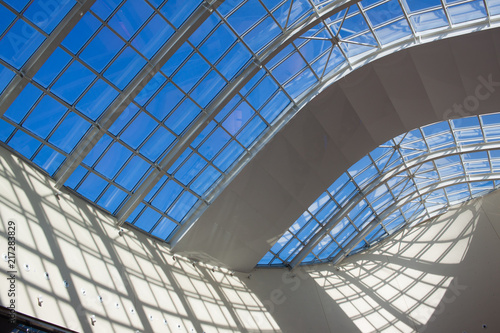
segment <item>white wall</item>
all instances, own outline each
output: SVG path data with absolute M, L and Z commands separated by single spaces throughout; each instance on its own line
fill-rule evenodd
M 246 285 L 260 297 L 284 332 L 456 332 L 500 332 L 500 319 L 499 312 L 500 296 L 500 192 L 496 191 L 485 197 L 471 201 L 453 209 L 438 219 L 403 231 L 395 237 L 370 250 L 348 258 L 337 268 L 326 265 L 307 267 L 291 273 L 286 270 L 261 270 L 254 272 Z
M 500 332 L 500 319 L 498 315 L 500 268 L 500 191 L 452 210 L 437 220 L 404 232 L 367 252 L 350 257 L 338 269 L 327 265 L 307 267 L 291 273 L 285 269 L 258 269 L 249 276 L 238 272 L 235 276 L 182 260 L 174 261 L 167 247 L 152 240 L 141 233 L 128 229 L 121 238 L 113 218 L 66 192 L 58 200 L 52 187 L 52 181 L 0 148 L 0 253 L 7 253 L 7 221 L 16 222 L 16 310 L 77 331 L 90 332 L 192 332 L 281 332 L 469 332 Z M 7 262 L 1 261 L 0 305 L 8 306 Z M 89 319 L 93 314 L 97 319 L 94 327 Z M 39 296 L 44 300 L 41 307 L 36 303 Z M 64 279 L 70 283 L 67 289 L 63 283 Z
M 277 331 L 278 327 L 263 305 L 238 277 L 191 264 L 179 259 L 174 261 L 166 246 L 152 240 L 139 232 L 125 229 L 125 235 L 120 238 L 114 219 L 80 199 L 68 194 L 62 194 L 58 200 L 52 186 L 52 181 L 0 147 L 0 254 L 8 254 L 7 231 L 8 221 L 14 221 L 16 229 L 16 275 L 15 298 L 16 310 L 52 323 L 81 332 L 192 332 Z M 0 304 L 8 307 L 11 298 L 8 294 L 9 284 L 6 279 L 9 264 L 2 259 L 0 263 Z M 95 327 L 91 325 L 91 315 L 96 317 Z M 63 280 L 69 281 L 69 288 L 64 287 Z M 38 305 L 38 297 L 42 297 L 42 307 Z M 49 272 L 49 281 L 45 277 L 45 272 Z M 102 296 L 103 302 L 99 303 L 98 296 Z M 24 268 L 25 264 L 29 265 L 29 271 Z

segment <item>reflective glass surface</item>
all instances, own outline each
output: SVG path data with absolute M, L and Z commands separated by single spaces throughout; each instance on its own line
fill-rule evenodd
M 281 127 L 291 112 L 300 108 L 308 93 L 328 82 L 338 74 L 355 68 L 389 47 L 418 40 L 419 36 L 475 24 L 480 25 L 500 14 L 500 1 L 470 1 L 362 0 L 338 10 L 339 1 L 299 0 L 239 0 L 218 2 L 195 0 L 98 0 L 91 2 L 68 0 L 54 2 L 49 6 L 45 0 L 24 1 L 0 0 L 0 96 L 5 106 L 0 112 L 0 142 L 35 164 L 63 185 L 128 223 L 169 242 L 181 226 L 196 219 L 195 212 L 209 205 L 232 177 L 268 139 L 267 134 Z M 287 251 L 294 254 L 312 231 L 337 208 L 331 205 L 304 218 L 304 229 L 300 234 L 292 232 Z M 353 227 L 369 218 L 374 205 L 367 201 L 357 214 L 345 217 Z M 459 141 L 474 140 L 475 130 L 465 129 L 456 135 Z M 349 186 L 335 194 L 349 199 Z M 470 168 L 483 162 L 474 158 L 465 167 Z M 429 145 L 439 147 L 443 144 L 437 139 L 428 141 Z M 362 173 L 373 177 L 374 168 Z M 350 176 L 355 180 L 363 176 Z
M 310 264 L 334 261 L 335 264 L 346 256 L 363 250 L 405 227 L 414 225 L 445 212 L 447 207 L 487 193 L 500 186 L 500 171 L 498 163 L 500 143 L 500 114 L 490 114 L 440 122 L 422 127 L 399 136 L 378 147 L 352 166 L 333 183 L 293 224 L 258 264 L 262 266 Z

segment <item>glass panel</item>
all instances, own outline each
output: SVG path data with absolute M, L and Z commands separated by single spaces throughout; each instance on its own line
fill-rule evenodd
M 0 58 L 4 60 L 15 68 L 20 69 L 42 43 L 46 39 L 43 35 L 24 21 L 19 18 L 0 41 Z

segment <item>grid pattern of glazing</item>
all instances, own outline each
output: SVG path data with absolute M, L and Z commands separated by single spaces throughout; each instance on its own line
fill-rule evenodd
M 490 114 L 440 122 L 420 128 L 399 136 L 376 148 L 341 175 L 295 222 L 258 264 L 263 266 L 309 264 L 333 261 L 337 262 L 347 255 L 362 250 L 388 236 L 405 226 L 412 225 L 441 213 L 446 207 L 486 193 L 500 186 L 500 114 Z
M 132 196 L 139 197 L 140 203 L 130 215 L 125 216 L 126 221 L 160 238 L 169 240 L 180 225 L 187 221 L 197 203 L 206 202 L 222 180 L 229 177 L 235 164 L 245 155 L 251 155 L 256 140 L 276 125 L 281 116 L 314 86 L 319 86 L 339 70 L 352 67 L 355 62 L 395 42 L 437 29 L 445 30 L 464 23 L 485 21 L 500 13 L 500 0 L 474 1 L 373 1 L 363 0 L 341 11 L 331 11 L 337 1 L 301 0 L 264 0 L 224 1 L 217 8 L 210 2 L 198 0 L 97 0 L 55 49 L 0 119 L 0 141 L 54 176 L 91 129 L 97 128 L 104 133 L 98 143 L 87 146 L 83 160 L 63 184 L 111 213 L 118 215 Z M 15 76 L 22 77 L 25 64 L 78 3 L 73 0 L 0 0 L 0 93 L 6 88 Z M 263 66 L 235 95 L 221 101 L 220 110 L 188 144 L 166 170 L 158 167 L 171 150 L 186 136 L 218 95 L 242 76 L 245 68 L 261 61 Z M 159 69 L 152 60 L 162 46 L 177 34 L 196 9 L 201 6 L 211 13 L 199 28 L 184 38 L 181 46 Z M 132 80 L 150 66 L 154 76 L 127 105 L 110 127 L 101 127 L 101 120 L 108 115 L 110 105 L 123 94 Z M 271 59 L 264 57 L 275 41 L 308 20 L 316 22 L 316 26 L 305 33 L 294 36 L 284 49 Z M 163 176 L 151 190 L 141 193 L 138 188 L 158 169 Z M 330 10 L 332 15 L 321 15 Z

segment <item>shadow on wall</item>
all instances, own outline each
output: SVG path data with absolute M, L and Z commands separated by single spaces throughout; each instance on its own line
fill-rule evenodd
M 84 332 L 218 332 L 279 331 L 278 327 L 264 306 L 239 278 L 217 268 L 207 267 L 179 258 L 175 260 L 165 245 L 157 242 L 137 231 L 125 230 L 121 237 L 113 218 L 72 195 L 65 193 L 57 194 L 49 179 L 0 147 L 0 217 L 1 253 L 8 254 L 7 239 L 9 220 L 15 227 L 15 247 L 15 265 L 9 269 L 9 261 L 3 262 L 0 279 L 5 280 L 8 271 L 14 271 L 14 294 L 9 293 L 6 283 L 0 292 L 0 304 L 8 308 L 13 302 L 16 311 L 74 330 Z
M 447 305 L 456 301 L 468 287 L 457 275 L 458 271 L 455 266 L 460 266 L 465 259 L 477 226 L 478 216 L 477 207 L 470 204 L 464 212 L 447 214 L 444 218 L 402 231 L 396 238 L 387 241 L 374 250 L 351 258 L 344 265 L 333 270 L 321 270 L 310 274 L 313 278 L 338 305 L 362 332 L 383 332 L 387 331 L 408 332 L 424 332 L 427 325 L 439 319 L 439 315 L 445 311 Z
M 436 219 L 402 231 L 394 237 L 365 252 L 349 257 L 338 268 L 327 265 L 303 266 L 291 272 L 279 269 L 256 270 L 247 284 L 261 299 L 284 332 L 470 332 L 481 332 L 487 329 L 500 333 L 500 319 L 497 314 L 500 297 L 498 282 L 500 275 L 500 246 L 498 217 L 500 212 L 500 192 L 496 191 L 485 197 L 470 201 L 452 209 L 444 215 Z

